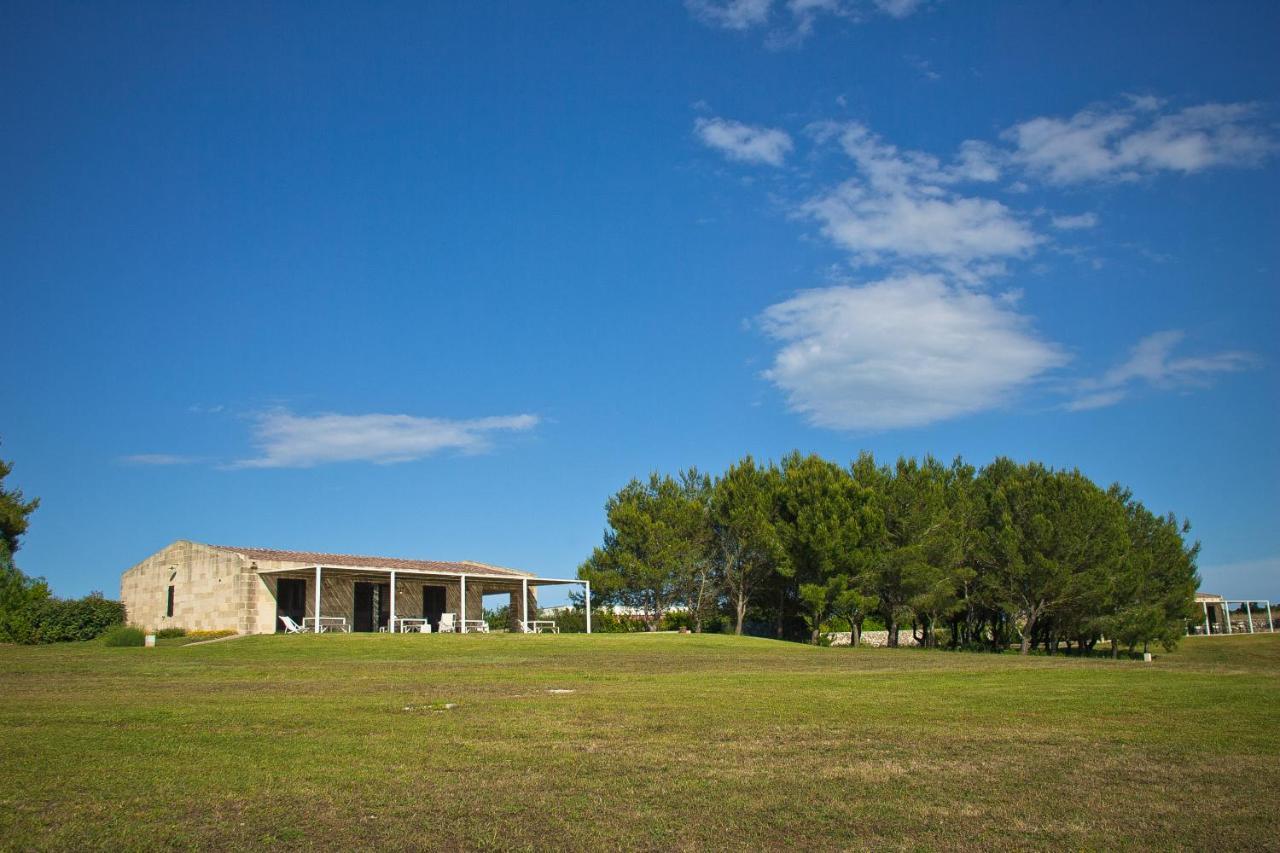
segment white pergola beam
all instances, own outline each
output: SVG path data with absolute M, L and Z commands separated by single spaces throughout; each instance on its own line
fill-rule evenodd
M 390 571 L 390 602 L 389 631 L 396 634 L 396 570 Z
M 467 632 L 466 619 L 466 614 L 467 610 L 466 605 L 466 574 L 460 576 L 460 613 L 459 620 L 460 624 L 459 628 L 460 632 L 465 634 Z
M 315 565 L 315 581 L 314 604 L 315 610 L 314 633 L 321 633 L 321 609 L 322 569 L 320 565 Z

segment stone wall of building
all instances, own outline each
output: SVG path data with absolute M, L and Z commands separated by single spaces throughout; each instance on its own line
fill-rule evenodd
M 177 627 L 193 630 L 243 630 L 245 624 L 244 561 L 237 556 L 188 541 L 177 541 L 124 572 L 121 579 L 121 599 L 126 609 L 126 618 L 129 623 L 148 630 Z M 170 585 L 174 590 L 174 611 L 172 616 L 167 616 L 167 598 Z
M 233 630 L 243 633 L 275 633 L 279 628 L 277 616 L 277 582 L 280 577 L 302 579 L 306 582 L 305 617 L 315 616 L 315 568 L 281 561 L 253 561 L 234 553 L 183 540 L 170 545 L 123 573 L 121 581 L 121 596 L 130 623 L 146 629 L 181 627 L 190 630 Z M 459 579 L 396 573 L 396 614 L 400 617 L 422 617 L 424 586 L 437 586 L 445 588 L 445 611 L 458 614 L 461 606 L 461 584 Z M 346 618 L 349 627 L 354 621 L 355 582 L 389 583 L 389 575 L 360 574 L 335 568 L 322 570 L 321 615 Z M 466 619 L 483 619 L 484 594 L 507 593 L 512 609 L 511 630 L 518 629 L 520 592 L 509 583 L 467 579 Z M 174 586 L 174 616 L 166 616 L 168 587 Z M 529 618 L 538 612 L 535 590 L 529 589 Z

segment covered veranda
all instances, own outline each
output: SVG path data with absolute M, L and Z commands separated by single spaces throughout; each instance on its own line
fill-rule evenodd
M 277 631 L 284 615 L 308 632 L 354 631 L 488 633 L 490 628 L 484 618 L 484 595 L 507 594 L 510 600 L 508 630 L 519 634 L 558 631 L 554 621 L 537 619 L 537 588 L 575 584 L 583 587 L 586 609 L 586 633 L 591 633 L 590 583 L 585 580 L 543 577 L 515 573 L 430 571 L 421 569 L 361 567 L 316 564 L 310 567 L 259 568 L 259 574 L 275 598 Z
M 1196 604 L 1201 606 L 1202 622 L 1188 625 L 1188 633 L 1209 636 L 1222 636 L 1242 633 L 1275 632 L 1271 601 L 1263 599 L 1227 599 L 1220 595 L 1205 593 L 1196 593 Z

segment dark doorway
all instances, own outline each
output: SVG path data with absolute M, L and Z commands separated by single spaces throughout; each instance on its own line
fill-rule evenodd
M 276 598 L 277 602 L 277 609 L 276 632 L 283 630 L 280 616 L 287 616 L 300 626 L 305 616 L 305 606 L 307 581 L 303 579 L 297 579 L 279 578 L 277 582 Z
M 357 632 L 371 632 L 386 627 L 389 617 L 390 584 L 356 582 L 354 586 L 354 607 L 353 630 Z
M 446 603 L 446 591 L 444 586 L 423 586 L 423 618 L 429 620 L 433 632 L 438 630 L 440 618 L 445 611 Z

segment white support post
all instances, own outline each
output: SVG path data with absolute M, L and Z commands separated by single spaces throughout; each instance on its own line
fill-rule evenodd
M 592 610 L 591 605 L 590 582 L 584 580 L 584 585 L 585 597 L 584 601 L 586 620 L 586 633 L 591 635 L 591 614 Z
M 528 614 L 527 610 L 528 598 L 528 583 L 527 578 L 522 578 L 521 618 L 522 633 L 528 633 Z
M 464 573 L 460 578 L 461 585 L 460 590 L 460 604 L 459 629 L 461 633 L 466 633 L 467 629 L 466 620 L 466 577 Z
M 1272 617 L 1272 605 L 1269 600 L 1264 602 L 1267 608 L 1268 626 L 1269 632 L 1274 632 L 1274 625 Z
M 1249 633 L 1254 633 L 1254 629 L 1251 608 L 1251 601 L 1244 601 L 1248 623 Z
M 1224 619 L 1226 631 L 1228 635 L 1232 634 L 1230 614 L 1230 602 L 1225 600 L 1224 601 L 1222 606 L 1224 613 Z
M 1202 602 L 1202 607 L 1204 611 L 1204 618 L 1205 634 L 1206 636 L 1210 635 L 1210 622 L 1207 602 Z
M 322 570 L 320 565 L 316 565 L 315 570 L 316 574 L 315 579 L 314 606 L 314 633 L 321 633 L 321 599 L 322 577 Z
M 392 634 L 397 632 L 396 623 L 396 574 L 395 570 L 391 570 L 390 575 L 390 603 L 389 630 Z

